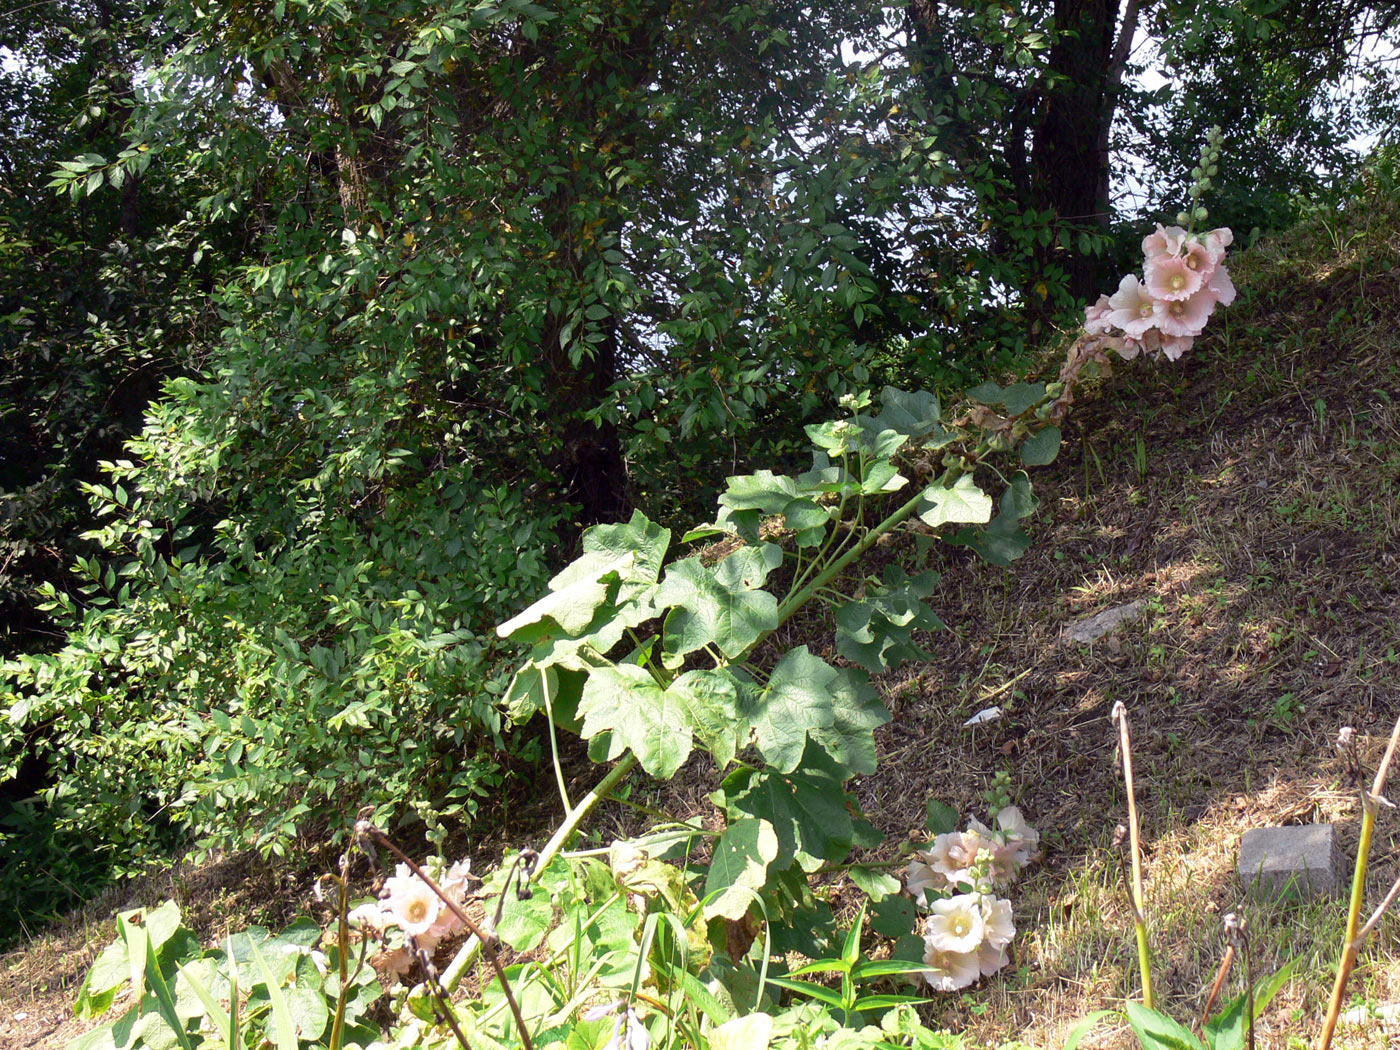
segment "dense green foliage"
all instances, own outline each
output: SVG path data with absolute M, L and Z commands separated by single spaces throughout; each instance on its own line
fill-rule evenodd
M 661 525 L 700 512 L 726 475 L 792 464 L 806 423 L 855 388 L 977 380 L 1022 358 L 1097 279 L 1117 247 L 1107 201 L 1114 115 L 1162 104 L 1163 156 L 1196 148 L 1191 122 L 1220 92 L 1239 102 L 1240 184 L 1278 178 L 1285 199 L 1337 144 L 1296 101 L 1322 98 L 1352 66 L 1342 59 L 1275 64 L 1261 91 L 1230 71 L 1240 46 L 1213 52 L 1178 28 L 1239 4 L 1141 5 L 1202 79 L 1178 100 L 1133 88 L 1114 3 L 839 4 L 485 0 L 347 5 L 334 0 L 144 5 L 80 0 L 5 14 L 0 88 L 14 148 L 0 173 L 1 599 L 5 602 L 0 777 L 10 780 L 0 900 L 21 913 L 58 905 L 104 869 L 130 870 L 179 841 L 280 852 L 363 803 L 437 838 L 443 819 L 468 820 L 502 774 L 504 757 L 539 745 L 502 727 L 507 670 L 490 629 L 541 588 L 586 527 L 642 509 Z M 968 538 L 996 558 L 1014 553 L 1016 512 L 1003 532 Z M 1282 168 L 1269 133 L 1284 119 L 1303 122 Z M 1276 5 L 1281 57 L 1302 31 L 1292 5 Z M 674 628 L 699 649 L 719 641 L 693 622 Z M 1338 25 L 1363 24 L 1370 7 L 1350 5 Z

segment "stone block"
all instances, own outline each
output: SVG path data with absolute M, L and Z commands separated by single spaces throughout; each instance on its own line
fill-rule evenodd
M 1248 831 L 1242 837 L 1237 871 L 1246 890 L 1268 896 L 1291 895 L 1301 897 L 1336 894 L 1343 886 L 1336 828 L 1330 824 L 1303 825 L 1259 828 Z
M 1123 624 L 1138 617 L 1144 609 L 1144 601 L 1139 600 L 1104 610 L 1094 615 L 1077 621 L 1067 627 L 1064 632 L 1065 641 L 1070 644 L 1091 644 L 1119 627 Z

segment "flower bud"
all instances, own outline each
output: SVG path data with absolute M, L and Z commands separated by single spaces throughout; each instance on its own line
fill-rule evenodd
M 1207 169 L 1207 174 L 1212 177 L 1218 175 L 1218 165 L 1215 163 L 1211 163 Z
M 1197 222 L 1204 222 L 1208 217 L 1208 212 L 1206 208 L 1202 206 L 1197 206 L 1194 211 L 1194 217 Z
M 1176 220 L 1177 224 L 1183 226 L 1189 224 L 1191 220 L 1191 217 L 1185 210 L 1177 213 Z
M 1050 397 L 1057 398 L 1064 393 L 1065 386 L 1063 382 L 1056 381 L 1046 384 L 1046 394 Z

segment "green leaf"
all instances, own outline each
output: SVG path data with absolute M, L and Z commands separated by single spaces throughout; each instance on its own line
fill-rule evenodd
M 772 671 L 767 685 L 758 696 L 756 705 L 746 713 L 754 732 L 756 745 L 768 763 L 785 772 L 795 769 L 804 751 L 808 732 L 833 725 L 835 721 L 835 694 L 839 676 L 836 670 L 803 645 L 786 653 Z
M 1211 1050 L 1236 1050 L 1245 1046 L 1247 1029 L 1247 1005 L 1249 1001 L 1249 992 L 1243 992 L 1225 1004 L 1219 1013 L 1210 1019 L 1203 1028 L 1203 1033 Z M 1253 1010 L 1256 1020 L 1296 970 L 1299 961 L 1296 957 L 1271 976 L 1256 983 L 1254 990 Z
M 864 892 L 871 901 L 877 903 L 891 896 L 899 893 L 902 886 L 900 880 L 882 868 L 876 868 L 864 865 L 854 865 L 846 871 L 853 883 Z
M 820 752 L 809 749 L 802 769 L 787 774 L 749 768 L 737 770 L 722 782 L 718 798 L 731 820 L 743 816 L 764 820 L 776 832 L 779 851 L 776 858 L 780 869 L 785 869 L 795 861 L 804 871 L 811 872 L 829 862 L 838 862 L 848 854 L 852 842 L 853 824 L 842 782 L 825 769 Z
M 1017 383 L 1004 389 L 991 382 L 987 382 L 965 392 L 967 397 L 984 404 L 1002 407 L 1008 416 L 1017 416 L 1032 407 L 1043 399 L 1046 392 L 1044 384 L 1038 383 Z
M 843 777 L 874 772 L 878 763 L 873 730 L 891 721 L 891 715 L 864 672 L 853 668 L 839 668 L 831 689 L 833 720 L 829 726 L 819 726 L 809 730 L 809 740 L 822 750 Z
M 270 969 L 256 942 L 249 940 L 247 944 L 250 955 L 261 976 L 269 998 L 273 1021 L 268 1036 L 278 1050 L 298 1050 L 298 1040 L 296 1026 L 279 980 Z
M 915 927 L 917 916 L 914 904 L 906 897 L 895 895 L 886 897 L 871 906 L 871 928 L 880 935 L 892 939 L 897 939 L 911 934 Z
M 581 635 L 587 630 L 600 606 L 608 599 L 610 587 L 622 580 L 622 574 L 632 569 L 638 556 L 631 551 L 619 557 L 606 552 L 588 552 L 548 582 L 550 593 L 498 627 L 496 631 L 500 637 L 528 643 L 551 637 Z
M 1005 567 L 1025 553 L 1031 545 L 1031 540 L 1015 519 L 999 514 L 986 528 L 981 530 L 969 529 L 960 530 L 949 538 L 950 543 L 971 548 L 990 564 Z
M 918 510 L 919 517 L 931 527 L 936 528 L 946 523 L 983 523 L 990 519 L 992 508 L 992 501 L 975 483 L 970 475 L 964 474 L 959 477 L 951 488 L 936 483 L 927 489 Z
M 959 810 L 935 798 L 929 798 L 926 807 L 926 828 L 935 835 L 951 833 L 957 829 L 960 817 Z
M 882 410 L 875 420 L 882 427 L 915 439 L 940 430 L 941 409 L 937 397 L 933 394 L 921 391 L 906 393 L 891 386 L 885 386 L 881 394 Z
M 635 511 L 627 524 L 593 525 L 582 534 L 582 549 L 587 554 L 605 555 L 626 566 L 621 572 L 621 584 L 617 598 L 618 604 L 642 599 L 659 577 L 670 542 L 671 532 L 652 522 L 639 511 Z M 629 565 L 626 558 L 629 554 L 633 556 Z
M 155 947 L 151 941 L 148 929 L 141 934 L 145 937 L 147 950 L 145 954 L 145 981 L 156 1001 L 161 1018 L 174 1034 L 179 1045 L 185 1050 L 194 1050 L 194 1044 L 179 1015 L 174 994 L 161 971 Z
M 216 1030 L 225 1035 L 230 1031 L 230 1016 L 213 994 L 208 985 L 198 977 L 194 967 L 185 967 L 177 965 L 178 979 L 186 983 L 195 993 Z
M 727 657 L 738 658 L 764 634 L 778 626 L 776 598 L 761 588 L 769 572 L 782 563 L 782 550 L 775 544 L 764 544 L 760 548 L 744 547 L 726 557 L 712 569 L 705 567 L 698 556 L 686 559 L 669 566 L 656 597 L 657 608 L 672 607 L 665 621 L 666 646 L 671 652 L 681 656 L 712 643 Z
M 1113 1015 L 1113 1011 L 1105 1010 L 1099 1010 L 1091 1013 L 1076 1024 L 1068 1034 L 1063 1050 L 1076 1050 L 1081 1040 L 1105 1018 Z
M 1029 479 L 1023 471 L 1018 471 L 1002 495 L 998 514 L 984 530 L 968 529 L 960 530 L 948 539 L 950 543 L 970 547 L 991 564 L 1005 567 L 1028 551 L 1032 541 L 1018 523 L 1019 519 L 1029 516 L 1039 504 L 1032 491 Z
M 917 630 L 929 631 L 943 629 L 944 624 L 921 599 L 933 592 L 938 576 L 930 571 L 910 579 L 897 564 L 886 567 L 884 584 L 868 584 L 863 600 L 849 602 L 838 609 L 836 615 L 838 652 L 848 660 L 872 672 L 879 672 L 896 667 L 907 661 L 930 659 L 929 655 L 914 642 L 913 632 Z
M 1053 462 L 1057 457 L 1061 442 L 1061 430 L 1054 425 L 1046 427 L 1026 440 L 1021 447 L 1021 459 L 1027 466 L 1044 466 Z
M 611 734 L 606 757 L 610 760 L 620 757 L 624 750 L 631 749 L 647 773 L 658 778 L 670 778 L 691 753 L 693 740 L 689 709 L 679 696 L 663 689 L 645 669 L 633 665 L 609 666 L 595 669 L 586 682 L 579 705 L 579 713 L 584 717 L 582 736 L 589 739 L 609 730 Z
M 521 952 L 530 952 L 541 943 L 553 920 L 554 906 L 548 894 L 537 891 L 532 897 L 523 900 L 519 899 L 512 893 L 508 895 L 502 918 L 497 927 L 497 934 L 511 947 Z
M 736 921 L 742 918 L 765 885 L 768 867 L 778 855 L 779 843 L 773 828 L 767 821 L 759 819 L 744 819 L 731 824 L 716 844 L 706 880 L 703 913 L 706 919 L 721 917 Z
M 1204 1045 L 1186 1028 L 1166 1015 L 1130 1000 L 1124 1004 L 1128 1021 L 1144 1050 L 1204 1050 Z

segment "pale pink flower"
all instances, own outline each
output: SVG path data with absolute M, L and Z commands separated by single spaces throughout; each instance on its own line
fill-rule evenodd
M 436 894 L 420 879 L 412 875 L 397 875 L 385 881 L 382 907 L 395 924 L 407 934 L 416 936 L 426 933 L 438 918 L 441 903 Z
M 999 811 L 996 816 L 997 823 L 1007 845 L 1014 847 L 1018 867 L 1023 867 L 1028 864 L 1039 843 L 1039 834 L 1025 819 L 1018 806 L 1008 806 Z
M 1009 956 L 1005 947 L 996 947 L 989 943 L 984 943 L 978 950 L 976 958 L 981 976 L 990 976 L 1009 963 Z
M 972 870 L 977 862 L 979 853 L 984 849 L 990 851 L 994 845 L 990 832 L 983 828 L 986 833 L 985 837 L 970 827 L 968 831 L 947 833 L 936 837 L 932 849 L 925 854 L 932 869 L 945 877 L 950 885 L 972 881 Z
M 379 955 L 378 960 L 381 966 L 400 977 L 406 975 L 412 967 L 413 961 L 413 954 L 405 947 L 401 947 Z
M 1010 943 L 1016 933 L 1012 913 L 1012 906 L 1009 900 L 985 895 L 980 903 L 985 943 L 1002 949 Z
M 1221 305 L 1227 307 L 1232 304 L 1236 297 L 1236 289 L 1228 272 L 1223 265 L 1217 265 L 1210 274 L 1205 287 L 1213 294 Z
M 1159 351 L 1169 361 L 1176 361 L 1193 347 L 1194 338 L 1187 336 L 1165 336 L 1160 340 Z
M 363 904 L 350 911 L 346 917 L 350 925 L 370 930 L 376 933 L 382 934 L 387 923 L 387 918 L 377 901 Z
M 1171 301 L 1159 300 L 1154 305 L 1154 317 L 1156 325 L 1164 335 L 1193 337 L 1201 333 L 1217 302 L 1215 295 L 1208 288 L 1203 288 L 1188 299 Z
M 1108 299 L 1113 309 L 1109 316 L 1110 322 L 1131 338 L 1139 338 L 1157 323 L 1153 298 L 1141 284 L 1135 275 L 1128 275 L 1121 279 L 1118 292 Z
M 1213 262 L 1218 264 L 1225 254 L 1227 249 L 1233 241 L 1233 232 L 1228 228 L 1217 228 L 1202 235 L 1202 241 Z
M 1145 261 L 1144 277 L 1148 291 L 1155 299 L 1172 301 L 1189 298 L 1202 287 L 1207 272 L 1191 267 L 1190 262 L 1193 256 L 1177 255 L 1159 255 Z
M 1084 328 L 1086 333 L 1090 335 L 1108 335 L 1112 329 L 1112 324 L 1107 318 L 1112 309 L 1107 295 L 1101 295 L 1096 302 L 1086 309 Z
M 1157 223 L 1155 232 L 1145 237 L 1142 242 L 1143 255 L 1149 260 L 1164 255 L 1176 255 L 1180 253 L 1187 236 L 1187 231 L 1179 226 L 1164 227 Z
M 1125 360 L 1131 360 L 1143 352 L 1143 345 L 1141 341 L 1136 339 L 1123 338 L 1117 340 L 1117 345 L 1112 347 Z M 1154 334 L 1150 332 L 1146 334 Z
M 981 972 L 978 952 L 962 953 L 943 950 L 930 945 L 926 937 L 923 960 L 928 968 L 919 972 L 927 983 L 934 991 L 953 991 L 969 986 L 979 978 Z
M 982 894 L 968 893 L 932 902 L 930 906 L 932 914 L 926 919 L 924 936 L 927 945 L 939 950 L 960 953 L 975 952 L 984 937 L 985 927 L 981 903 Z
M 934 870 L 929 862 L 930 854 L 922 851 L 915 851 L 905 874 L 905 887 L 919 905 L 927 907 L 928 899 L 927 893 L 931 890 L 938 891 L 949 887 L 948 881 L 944 875 Z

